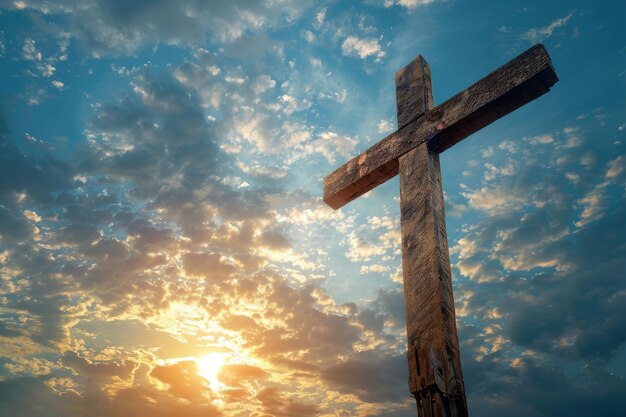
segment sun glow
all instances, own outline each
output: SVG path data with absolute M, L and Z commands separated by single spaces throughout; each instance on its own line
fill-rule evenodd
M 199 370 L 198 374 L 209 382 L 209 385 L 212 390 L 218 390 L 223 384 L 218 379 L 218 373 L 220 369 L 226 362 L 226 357 L 220 353 L 211 353 L 196 360 Z

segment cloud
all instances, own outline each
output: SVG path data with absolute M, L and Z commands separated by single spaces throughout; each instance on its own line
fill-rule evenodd
M 21 50 L 21 58 L 28 63 L 30 68 L 25 71 L 29 76 L 49 78 L 54 75 L 60 65 L 64 63 L 67 59 L 67 50 L 69 43 L 69 33 L 57 29 L 52 36 L 43 37 L 39 36 L 37 41 L 31 37 L 24 38 Z M 59 90 L 63 85 L 58 86 L 59 80 L 54 80 L 50 83 Z M 37 31 L 33 31 L 32 36 L 38 35 Z M 45 57 L 42 50 L 47 50 Z M 52 27 L 48 26 L 49 30 Z
M 95 385 L 89 390 L 80 395 L 75 389 L 56 384 L 67 380 L 57 376 L 50 375 L 42 377 L 25 377 L 0 382 L 0 412 L 4 415 L 22 417 L 45 414 L 53 417 L 74 416 L 88 416 L 96 413 L 101 416 L 108 417 L 123 415 L 129 413 L 140 415 L 146 413 L 156 417 L 173 417 L 183 413 L 187 416 L 198 417 L 203 416 L 218 417 L 223 415 L 218 409 L 205 401 L 198 401 L 190 402 L 171 395 L 169 391 L 161 390 L 149 383 L 146 369 L 139 369 L 135 374 L 135 386 L 120 388 L 114 396 L 109 397 Z M 49 385 L 55 385 L 61 392 L 51 389 Z
M 537 136 L 529 139 L 529 143 L 534 145 L 545 144 L 549 144 L 554 142 L 554 139 L 552 135 L 548 134 L 544 134 L 544 135 Z
M 615 178 L 622 174 L 624 171 L 624 157 L 621 155 L 608 162 L 605 177 L 610 179 Z
M 386 7 L 390 7 L 394 4 L 405 7 L 409 9 L 414 9 L 418 7 L 423 6 L 441 1 L 447 1 L 445 0 L 396 0 L 394 3 L 394 0 L 385 0 L 384 5 Z
M 370 38 L 359 38 L 355 36 L 347 36 L 342 44 L 342 53 L 346 56 L 357 56 L 362 59 L 365 59 L 370 56 L 374 56 L 376 61 L 380 61 L 386 54 L 381 47 L 378 39 Z
M 536 141 L 537 145 L 531 153 L 524 147 L 497 146 L 493 152 L 503 151 L 517 162 L 518 170 L 514 176 L 503 175 L 497 165 L 510 164 L 509 159 L 496 155 L 495 175 L 475 190 L 463 192 L 470 208 L 488 214 L 465 231 L 452 247 L 455 269 L 471 280 L 460 283 L 460 298 L 457 290 L 458 309 L 473 319 L 483 322 L 482 328 L 497 326 L 492 332 L 511 342 L 498 343 L 501 355 L 513 355 L 510 350 L 517 346 L 527 349 L 536 356 L 574 357 L 597 364 L 605 363 L 618 352 L 626 339 L 622 327 L 625 319 L 621 310 L 625 303 L 618 276 L 623 276 L 623 256 L 618 249 L 625 236 L 622 229 L 624 210 L 619 188 L 623 186 L 623 179 L 614 177 L 608 182 L 605 173 L 615 165 L 606 153 L 602 157 L 589 151 L 583 139 L 578 147 L 543 146 L 532 137 L 528 142 Z M 589 155 L 599 162 L 588 167 L 593 175 L 580 175 L 574 187 L 569 181 L 569 169 L 580 160 L 580 155 Z M 478 360 L 493 352 L 490 347 L 495 342 L 485 339 L 465 351 Z M 590 283 L 598 280 L 602 281 L 601 287 Z
M 376 298 L 373 303 L 375 309 L 379 310 L 387 315 L 388 319 L 394 322 L 395 325 L 404 331 L 406 326 L 405 317 L 404 294 L 404 288 L 396 288 L 394 289 L 379 289 Z
M 101 153 L 105 158 L 94 158 L 92 170 L 105 172 L 110 175 L 129 180 L 136 184 L 138 194 L 150 193 L 164 182 L 174 184 L 173 178 L 184 170 L 197 176 L 201 171 L 205 173 L 216 170 L 218 165 L 216 144 L 212 140 L 214 128 L 204 115 L 201 103 L 202 98 L 197 94 L 190 95 L 188 90 L 169 74 L 164 74 L 159 80 L 146 71 L 138 74 L 133 80 L 133 92 L 117 103 L 99 106 L 97 117 L 93 120 L 90 133 L 96 138 L 90 151 Z M 174 165 L 167 160 L 177 160 L 180 164 Z M 163 158 L 163 151 L 167 157 Z
M 531 28 L 521 35 L 521 39 L 534 43 L 540 42 L 552 36 L 555 30 L 566 25 L 573 15 L 573 11 L 567 15 L 561 18 L 559 18 L 550 23 L 548 26 L 535 28 Z
M 316 13 L 315 17 L 315 21 L 314 24 L 315 28 L 319 30 L 321 28 L 325 21 L 326 17 L 327 8 L 322 8 Z
M 301 35 L 307 42 L 311 43 L 315 41 L 315 34 L 312 32 L 308 30 L 304 30 L 303 32 L 302 30 L 302 35 Z
M 3 206 L 0 206 L 0 241 L 4 244 L 15 244 L 20 243 L 28 239 L 33 238 L 38 231 L 36 227 L 25 218 L 21 216 L 13 214 L 10 210 Z
M 371 261 L 376 258 L 387 261 L 396 255 L 400 244 L 400 235 L 399 220 L 395 220 L 389 217 L 374 217 L 368 218 L 367 227 L 361 225 L 358 229 L 348 232 L 347 241 L 348 249 L 346 253 L 346 257 L 353 262 Z
M 290 399 L 284 399 L 280 394 L 276 388 L 267 388 L 257 394 L 256 399 L 260 401 L 263 406 L 263 411 L 272 415 L 291 417 L 301 416 L 304 417 L 312 417 L 319 414 L 319 406 L 313 403 L 308 404 L 298 401 Z
M 360 271 L 361 274 L 374 273 L 381 273 L 388 272 L 389 268 L 386 266 L 378 264 L 375 264 L 371 265 L 362 265 Z
M 546 417 L 556 414 L 565 413 L 570 416 L 583 416 L 595 412 L 594 401 L 602 402 L 601 411 L 604 415 L 619 416 L 625 411 L 624 404 L 619 399 L 620 393 L 624 388 L 624 380 L 603 370 L 590 365 L 577 370 L 577 374 L 571 379 L 560 369 L 530 358 L 523 359 L 514 367 L 502 361 L 502 357 L 496 354 L 488 356 L 481 361 L 464 361 L 463 368 L 468 394 L 473 400 L 468 404 L 470 412 L 480 415 L 505 415 L 515 417 L 529 416 Z M 547 392 L 559 399 L 559 402 L 545 401 L 535 401 Z
M 228 279 L 237 269 L 233 266 L 223 261 L 221 255 L 214 253 L 186 253 L 182 255 L 183 264 L 185 271 L 189 276 L 199 276 L 204 277 L 209 281 Z
M 347 136 L 342 136 L 334 132 L 321 132 L 315 140 L 307 143 L 304 147 L 307 154 L 318 153 L 324 156 L 328 161 L 330 163 L 334 164 L 338 156 L 346 158 L 353 154 L 357 141 L 354 139 Z
M 197 365 L 195 361 L 182 361 L 164 365 L 156 365 L 151 371 L 149 375 L 166 384 L 169 393 L 178 398 L 182 398 L 191 401 L 201 401 L 206 389 L 206 382 L 198 373 Z
M 71 351 L 67 351 L 61 359 L 63 366 L 70 368 L 77 374 L 81 375 L 83 377 L 99 379 L 107 379 L 117 377 L 126 380 L 130 378 L 132 372 L 135 370 L 136 364 L 130 361 L 126 363 L 120 364 L 114 362 L 102 363 L 95 363 L 78 355 L 76 352 Z
M 42 61 L 42 53 L 36 48 L 34 39 L 26 38 L 22 50 L 22 55 L 24 59 L 31 61 Z
M 583 210 L 578 221 L 575 223 L 577 227 L 582 227 L 590 222 L 598 219 L 603 216 L 603 187 L 597 187 L 582 198 L 578 200 L 579 205 L 583 206 Z
M 408 380 L 408 372 L 405 354 L 390 356 L 384 355 L 376 356 L 371 352 L 365 352 L 355 356 L 351 359 L 330 367 L 322 371 L 322 377 L 328 384 L 341 392 L 354 394 L 364 401 L 377 403 L 382 402 L 392 402 L 401 403 L 403 399 L 408 410 L 410 401 L 405 392 L 397 389 L 395 381 L 400 380 L 404 381 Z
M 519 206 L 523 201 L 522 199 L 509 192 L 509 190 L 503 187 L 486 187 L 479 189 L 470 191 L 466 191 L 461 193 L 468 201 L 469 206 L 472 208 L 487 211 L 493 214 L 514 208 Z M 487 179 L 492 179 L 495 177 L 487 177 Z
M 349 125 L 335 123 L 360 97 L 348 77 L 334 69 L 332 58 L 305 53 L 303 59 L 291 55 L 292 42 L 275 41 L 262 30 L 289 25 L 302 11 L 294 2 L 251 5 L 243 1 L 209 6 L 184 3 L 168 17 L 172 5 L 110 2 L 14 2 L 32 15 L 72 28 L 72 36 L 93 55 L 136 53 L 155 42 L 190 54 L 131 69 L 113 66 L 116 88 L 105 98 L 95 97 L 81 137 L 60 153 L 39 145 L 42 140 L 18 132 L 13 139 L 6 120 L 0 119 L 0 285 L 3 291 L 0 300 L 0 415 L 89 415 L 220 416 L 224 414 L 297 416 L 371 414 L 383 416 L 413 415 L 415 404 L 407 392 L 403 288 L 387 281 L 357 304 L 351 287 L 339 302 L 325 286 L 345 285 L 362 272 L 399 278 L 399 228 L 396 214 L 358 218 L 351 210 L 332 211 L 320 200 L 321 172 L 354 152 L 358 137 L 346 135 Z M 570 126 L 557 132 L 486 148 L 489 164 L 470 164 L 478 183 L 468 183 L 451 207 L 471 217 L 473 226 L 461 226 L 454 248 L 456 299 L 471 408 L 490 416 L 516 412 L 539 416 L 557 412 L 534 400 L 554 391 L 587 412 L 579 397 L 605 406 L 607 416 L 624 407 L 581 385 L 599 386 L 618 397 L 624 382 L 605 372 L 623 345 L 623 211 L 618 204 L 623 193 L 623 158 L 588 147 L 583 129 Z M 341 45 L 350 39 L 322 9 L 309 18 L 316 41 Z M 223 355 L 225 364 L 217 374 L 223 385 L 217 393 L 199 373 L 197 358 L 207 354 Z M 348 45 L 350 56 L 378 60 L 384 56 L 381 39 L 365 36 Z M 49 58 L 45 44 L 33 34 L 27 65 L 50 89 L 51 79 L 32 69 Z M 344 257 L 367 265 L 334 268 L 333 261 Z M 602 179 L 598 210 L 590 197 Z M 199 31 L 202 21 L 224 32 Z M 576 375 L 570 361 L 589 364 Z M 577 227 L 587 207 L 594 215 Z M 208 49 L 187 46 L 205 42 L 210 37 Z M 368 129 L 376 129 L 379 118 L 371 118 Z M 51 64 L 67 53 L 67 44 Z
M 296 2 L 288 1 L 277 4 L 250 3 L 244 0 L 225 3 L 221 2 L 198 3 L 191 1 L 176 4 L 166 2 L 155 4 L 140 2 L 129 3 L 123 0 L 105 1 L 95 0 L 77 4 L 71 1 L 60 1 L 53 3 L 37 0 L 28 0 L 5 5 L 9 9 L 35 10 L 45 14 L 59 16 L 68 20 L 72 36 L 78 39 L 90 54 L 100 56 L 111 54 L 132 54 L 144 46 L 161 42 L 167 44 L 198 44 L 204 41 L 206 35 L 220 42 L 231 42 L 242 37 L 248 31 L 258 31 L 263 28 L 278 26 L 294 21 L 310 6 L 310 2 Z
M 393 128 L 393 124 L 389 121 L 384 119 L 381 119 L 378 124 L 377 126 L 379 134 L 380 133 L 386 133 L 390 132 Z
M 242 364 L 226 364 L 220 368 L 218 375 L 220 381 L 230 386 L 240 386 L 247 381 L 260 379 L 268 377 L 270 375 L 259 367 Z
M 5 131 L 2 135 L 2 169 L 11 172 L 0 185 L 2 225 L 1 236 L 6 264 L 5 275 L 16 293 L 3 303 L 10 316 L 21 315 L 28 318 L 17 333 L 8 321 L 5 336 L 25 338 L 37 349 L 65 349 L 69 344 L 73 327 L 96 298 L 102 315 L 119 315 L 140 307 L 149 316 L 167 304 L 168 284 L 162 280 L 146 281 L 146 274 L 161 276 L 165 267 L 176 277 L 178 268 L 170 256 L 178 247 L 181 237 L 198 242 L 216 232 L 215 223 L 207 222 L 217 210 L 223 211 L 222 219 L 259 217 L 266 206 L 255 192 L 245 191 L 237 192 L 216 176 L 218 149 L 212 139 L 212 126 L 204 115 L 201 98 L 169 73 L 157 78 L 145 70 L 134 74 L 132 90 L 116 102 L 97 106 L 94 119 L 87 133 L 89 139 L 79 148 L 75 164 L 56 159 L 49 155 L 37 158 L 23 153 L 12 146 Z M 214 259 L 208 271 L 203 269 L 206 265 L 191 256 L 201 256 L 204 252 L 193 246 L 182 252 L 187 256 L 180 267 L 187 269 L 190 275 L 222 280 L 228 278 L 242 258 L 249 256 L 251 242 L 236 243 L 244 230 L 254 231 L 255 225 L 249 224 L 217 232 L 224 241 L 219 245 L 232 248 L 221 253 L 235 254 L 237 258 Z M 277 237 L 266 233 L 263 238 L 271 245 L 276 245 Z M 131 301 L 136 290 L 144 295 L 135 302 Z M 161 221 L 149 216 L 159 210 Z M 200 203 L 209 194 L 211 202 Z M 168 225 L 177 224 L 176 234 Z M 146 199 L 150 199 L 152 207 L 145 206 Z M 126 194 L 121 201 L 118 193 Z

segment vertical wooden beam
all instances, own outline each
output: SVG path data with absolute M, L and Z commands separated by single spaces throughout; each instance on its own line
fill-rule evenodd
M 418 55 L 412 62 L 397 72 L 395 76 L 396 88 L 397 117 L 398 131 L 412 120 L 431 110 L 434 106 L 432 95 L 431 74 L 429 65 L 421 55 Z
M 417 401 L 419 417 L 468 417 L 459 352 L 452 287 L 450 265 L 444 214 L 444 204 L 438 153 L 429 148 L 427 142 L 411 150 L 399 158 L 401 210 L 402 260 L 407 328 L 409 375 L 409 388 Z M 433 108 L 432 90 L 429 65 L 419 55 L 414 61 L 396 74 L 396 92 L 399 128 Z

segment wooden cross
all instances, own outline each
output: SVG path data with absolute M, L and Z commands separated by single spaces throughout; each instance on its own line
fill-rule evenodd
M 396 74 L 396 91 L 398 130 L 388 136 L 326 177 L 324 183 L 324 201 L 333 208 L 337 209 L 396 175 L 400 174 L 400 190 L 402 262 L 408 345 L 409 389 L 417 402 L 418 416 L 423 417 L 464 417 L 468 415 L 459 351 L 444 212 L 444 205 L 439 160 L 439 154 L 478 130 L 549 91 L 558 80 L 546 50 L 541 44 L 537 44 L 465 90 L 433 109 L 430 67 L 420 55 Z

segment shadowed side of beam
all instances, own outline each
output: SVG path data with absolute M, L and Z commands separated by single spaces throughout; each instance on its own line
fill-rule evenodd
M 558 80 L 550 59 L 543 45 L 537 44 L 465 90 L 425 114 L 414 119 L 361 154 L 348 162 L 326 177 L 324 183 L 324 201 L 333 208 L 337 209 L 389 179 L 398 174 L 398 158 L 415 147 L 428 141 L 432 149 L 441 152 L 483 127 L 529 102 L 546 93 Z

